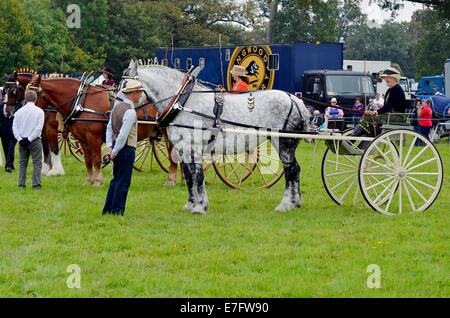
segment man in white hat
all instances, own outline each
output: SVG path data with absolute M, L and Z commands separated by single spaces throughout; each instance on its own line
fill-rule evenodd
M 367 110 L 364 114 L 365 115 L 360 121 L 353 131 L 352 136 L 361 136 L 365 135 L 370 136 L 378 135 L 381 131 L 381 122 L 387 122 L 389 112 L 390 113 L 405 113 L 405 109 L 408 108 L 404 91 L 398 83 L 402 75 L 399 70 L 393 67 L 390 67 L 381 73 L 380 77 L 384 80 L 389 88 L 386 92 L 385 97 L 384 106 L 374 111 Z M 404 122 L 405 118 L 405 115 L 391 115 L 388 119 L 392 122 Z M 375 132 L 374 129 L 374 124 L 375 126 Z
M 135 157 L 135 151 L 137 143 L 137 119 L 135 107 L 139 102 L 142 96 L 143 86 L 139 81 L 133 80 L 129 80 L 123 90 L 125 96 L 124 101 L 116 105 L 111 113 L 106 132 L 106 143 L 109 148 L 109 152 L 104 156 L 113 161 L 113 178 L 110 183 L 103 211 L 103 215 L 108 213 L 123 216 L 125 211 L 126 200 L 129 188 L 131 183 L 131 179 Z

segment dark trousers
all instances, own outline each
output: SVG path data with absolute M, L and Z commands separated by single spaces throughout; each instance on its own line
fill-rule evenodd
M 9 168 L 14 169 L 14 168 L 15 146 L 17 142 L 17 141 L 12 134 L 3 134 L 5 135 L 1 135 L 1 139 L 4 155 L 5 153 L 5 158 L 6 162 L 5 164 L 5 168 Z
M 31 155 L 33 163 L 33 167 L 32 184 L 33 189 L 41 189 L 41 181 L 42 159 L 42 146 L 40 138 L 37 138 L 29 144 L 25 146 L 19 144 L 19 179 L 18 186 L 25 188 L 26 186 L 26 180 L 27 168 L 30 155 Z
M 424 126 L 420 126 L 420 131 L 429 141 L 429 135 L 432 127 L 430 126 L 431 127 Z M 420 146 L 422 146 L 422 142 L 420 140 Z
M 413 129 L 415 132 L 419 132 L 420 134 L 420 127 L 417 123 L 417 125 L 413 125 Z M 415 146 L 420 146 L 422 145 L 422 141 L 418 139 L 417 139 L 415 143 Z
M 110 183 L 104 207 L 102 213 L 105 214 L 109 213 L 123 215 L 125 211 L 126 200 L 131 181 L 132 174 L 135 157 L 135 148 L 130 146 L 124 146 L 113 161 L 113 178 Z
M 363 116 L 355 116 L 355 115 L 352 117 L 352 121 L 355 128 L 358 124 L 362 117 Z

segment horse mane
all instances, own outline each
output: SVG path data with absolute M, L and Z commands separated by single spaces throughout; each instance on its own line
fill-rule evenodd
M 37 74 L 37 71 L 36 71 L 32 69 L 27 67 L 28 68 L 20 68 L 16 70 L 15 69 L 15 73 L 17 73 L 17 75 L 29 75 L 33 76 L 33 75 Z
M 41 77 L 43 79 L 49 80 L 52 79 L 73 79 L 77 80 L 74 78 L 69 76 L 69 74 L 51 73 L 49 74 L 42 74 Z

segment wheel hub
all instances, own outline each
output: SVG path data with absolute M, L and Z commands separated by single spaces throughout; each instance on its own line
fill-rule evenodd
M 399 171 L 398 175 L 401 179 L 402 178 L 406 177 L 406 171 L 405 170 L 400 170 L 402 171 Z

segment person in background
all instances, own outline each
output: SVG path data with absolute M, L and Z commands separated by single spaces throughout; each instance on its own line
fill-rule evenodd
M 14 136 L 12 129 L 13 123 L 13 117 L 9 116 L 5 114 L 4 106 L 5 105 L 1 104 L 0 111 L 0 137 L 5 157 L 5 171 L 10 173 L 15 169 L 14 165 L 15 153 L 15 148 L 17 141 Z M 0 101 L 2 101 L 4 97 L 1 97 Z
M 353 112 L 353 116 L 352 121 L 353 119 L 353 125 L 356 126 L 359 122 L 359 121 L 362 117 L 365 110 L 364 106 L 360 101 L 360 97 L 356 97 L 355 99 L 355 103 L 352 108 Z
M 330 102 L 331 106 L 327 107 L 325 112 L 325 116 L 330 119 L 343 118 L 344 116 L 342 109 L 336 108 L 337 104 L 337 102 L 336 98 L 332 98 Z
M 374 101 L 374 103 L 377 107 L 377 109 L 379 109 L 384 106 L 384 100 L 385 99 L 381 98 L 381 94 L 380 93 L 376 93 Z
M 248 91 L 249 79 L 247 75 L 244 67 L 237 65 L 233 65 L 233 67 L 230 73 L 232 76 L 234 83 L 233 88 L 232 86 L 232 91 Z M 233 93 L 236 94 L 238 93 Z
M 369 111 L 374 111 L 378 109 L 376 105 L 374 103 L 373 99 L 369 99 L 368 107 L 367 107 Z
M 381 134 L 381 127 L 383 122 L 387 122 L 388 120 L 395 122 L 405 122 L 405 116 L 404 114 L 407 107 L 406 97 L 404 91 L 398 83 L 400 81 L 401 75 L 400 71 L 394 67 L 390 67 L 380 74 L 380 77 L 385 81 L 388 88 L 385 101 L 384 106 L 375 111 L 367 110 L 357 126 L 354 129 L 351 136 L 375 136 Z
M 315 130 L 319 129 L 320 126 L 324 123 L 324 119 L 322 113 L 321 115 L 319 110 L 315 110 L 310 122 L 313 129 Z
M 419 118 L 420 131 L 429 141 L 429 135 L 431 130 L 432 124 L 431 117 L 432 119 L 432 111 L 430 105 L 430 101 L 431 100 L 427 99 L 423 101 L 422 109 L 421 109 L 419 114 L 420 120 Z
M 115 88 L 116 85 L 115 82 L 112 77 L 113 76 L 112 71 L 110 68 L 104 67 L 102 71 L 102 75 L 105 79 L 102 83 L 103 86 Z
M 31 155 L 33 163 L 32 189 L 38 190 L 42 189 L 41 182 L 42 156 L 42 146 L 40 138 L 44 123 L 44 111 L 35 105 L 37 98 L 36 92 L 29 90 L 25 92 L 25 100 L 26 104 L 18 110 L 15 114 L 13 122 L 13 132 L 15 137 L 19 143 L 19 180 L 18 184 L 19 188 L 26 189 L 26 173 L 30 155 Z
M 412 113 L 411 124 L 413 126 L 413 130 L 417 132 L 420 132 L 420 128 L 418 116 L 422 108 L 421 99 L 417 99 L 416 102 L 416 106 Z M 421 146 L 421 142 L 418 138 L 415 143 L 415 146 Z
M 142 96 L 143 88 L 142 84 L 138 81 L 134 80 L 127 81 L 126 87 L 122 90 L 125 95 L 124 100 L 115 106 L 111 113 L 106 132 L 106 144 L 109 148 L 109 152 L 105 154 L 104 159 L 113 161 L 113 178 L 110 183 L 102 214 L 111 214 L 120 216 L 124 216 L 127 196 L 131 181 L 137 143 L 137 118 L 135 108 L 138 104 Z

